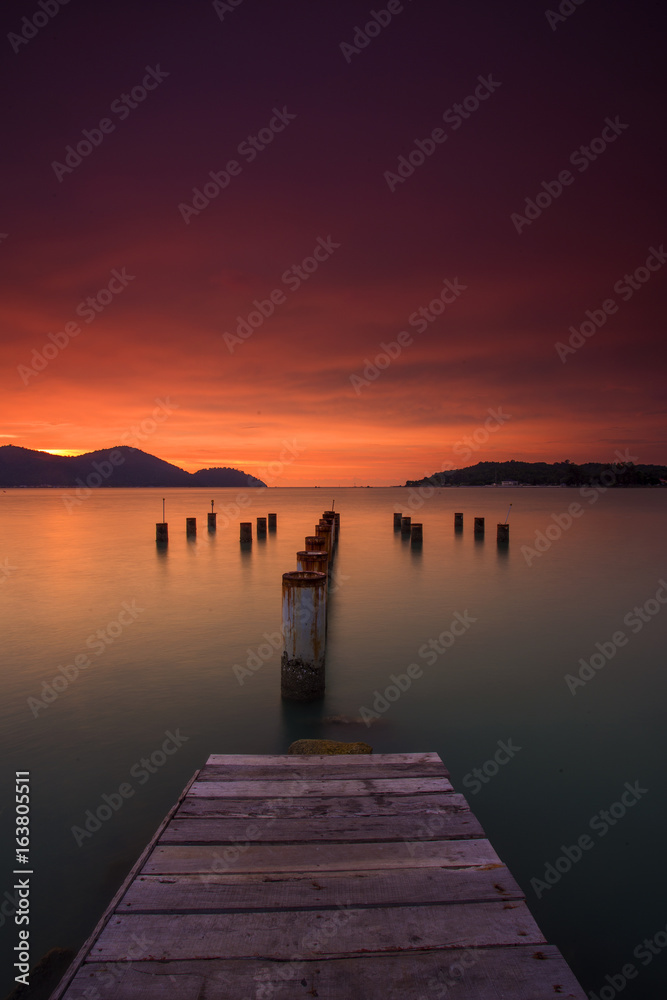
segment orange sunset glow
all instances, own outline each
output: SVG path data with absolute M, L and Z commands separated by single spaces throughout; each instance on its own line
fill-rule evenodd
M 419 78 L 406 70 L 416 56 L 406 39 L 400 101 L 390 95 L 396 33 L 350 63 L 334 42 L 348 28 L 349 12 L 334 12 L 326 31 L 316 12 L 306 12 L 303 27 L 319 54 L 312 86 L 309 58 L 293 73 L 276 52 L 266 53 L 260 78 L 230 102 L 226 25 L 200 25 L 197 45 L 207 52 L 209 71 L 176 40 L 191 15 L 174 9 L 171 35 L 155 57 L 140 106 L 110 112 L 110 98 L 146 73 L 143 48 L 121 73 L 107 35 L 85 95 L 75 90 L 29 131 L 20 107 L 38 65 L 27 48 L 18 61 L 17 111 L 7 180 L 13 198 L 2 224 L 2 429 L 4 442 L 65 456 L 128 443 L 189 471 L 225 464 L 252 473 L 282 462 L 275 486 L 397 484 L 437 471 L 489 460 L 612 461 L 619 450 L 637 463 L 666 462 L 663 374 L 664 253 L 649 205 L 660 197 L 658 176 L 644 171 L 652 130 L 630 116 L 631 84 L 581 104 L 576 78 L 542 79 L 550 132 L 538 141 L 541 113 L 512 82 L 514 35 L 509 22 L 486 31 L 462 20 L 460 42 L 478 55 L 464 66 L 442 65 L 437 57 L 438 12 L 414 8 L 401 27 L 420 41 Z M 59 63 L 80 37 L 96 38 L 95 14 L 82 12 L 73 35 L 57 20 Z M 256 38 L 253 17 L 239 10 L 233 37 L 239 53 Z M 524 56 L 530 74 L 548 57 L 553 41 L 548 30 Z M 589 53 L 585 18 L 563 44 Z M 112 125 L 94 147 L 85 137 L 107 111 Z M 609 212 L 623 190 L 623 212 L 610 231 Z M 427 137 L 439 121 L 447 138 L 440 147 Z M 41 72 L 47 78 L 55 50 L 45 49 Z M 507 60 L 498 62 L 498 32 L 505 35 Z M 508 415 L 484 436 L 490 413 Z M 569 161 L 572 181 L 551 181 Z M 126 45 L 122 25 L 104 29 Z M 588 139 L 601 154 L 575 152 Z M 289 463 L 280 457 L 288 442 L 294 446 Z

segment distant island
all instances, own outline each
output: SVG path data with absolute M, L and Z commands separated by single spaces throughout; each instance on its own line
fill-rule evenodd
M 101 486 L 110 487 L 265 487 L 267 483 L 240 470 L 226 467 L 204 469 L 191 473 L 133 447 L 124 446 L 96 451 L 77 456 L 60 456 L 11 445 L 0 446 L 0 488 L 28 487 L 93 488 Z
M 481 462 L 466 468 L 439 472 L 419 480 L 409 480 L 404 484 L 408 487 L 505 486 L 562 486 L 571 487 L 588 486 L 626 487 L 667 485 L 667 466 L 638 464 L 630 462 L 606 463 L 589 462 L 577 465 L 567 460 L 553 464 L 524 462 L 511 460 L 504 462 Z

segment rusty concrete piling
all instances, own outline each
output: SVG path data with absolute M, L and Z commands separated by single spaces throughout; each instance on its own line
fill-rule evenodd
M 281 659 L 281 693 L 284 698 L 299 701 L 310 701 L 323 697 L 325 687 L 326 596 L 327 575 L 319 572 L 297 571 L 282 574 L 282 630 L 284 638 L 284 647 Z
M 168 523 L 164 522 L 156 523 L 156 543 L 165 544 L 168 542 Z
M 474 534 L 478 536 L 484 535 L 485 531 L 485 521 L 484 517 L 474 517 Z
M 395 531 L 401 530 L 402 512 L 394 512 L 393 517 L 393 526 Z
M 274 532 L 277 528 L 277 513 L 271 511 L 268 515 L 268 528 L 269 532 Z
M 195 536 L 197 532 L 196 523 L 196 518 L 190 517 L 186 519 L 186 535 L 190 537 Z
M 257 523 L 257 538 L 265 537 L 267 533 L 267 517 L 257 517 L 256 521 Z
M 335 530 L 336 538 L 337 540 L 340 532 L 340 513 L 336 511 L 335 516 Z
M 315 535 L 305 537 L 305 547 L 306 551 L 320 551 L 321 548 L 320 543 L 320 539 L 319 535 L 315 534 Z
M 509 542 L 509 524 L 507 523 L 502 524 L 498 522 L 497 529 L 497 542 L 500 544 L 505 544 Z
M 208 531 L 215 531 L 217 526 L 216 524 L 217 518 L 217 514 L 213 512 L 209 512 L 207 516 L 208 524 Z
M 252 522 L 240 522 L 240 543 L 252 543 Z
M 401 521 L 401 533 L 405 535 L 410 535 L 411 531 L 411 516 L 402 516 Z
M 459 529 L 459 530 L 463 529 L 463 512 L 455 512 L 454 515 L 454 525 L 455 529 Z
M 326 551 L 303 550 L 297 552 L 297 571 L 302 572 L 320 572 L 326 574 L 328 570 L 329 557 Z
M 316 526 L 316 537 L 318 541 L 318 549 L 326 551 L 331 559 L 333 549 L 331 531 L 327 526 Z
M 422 523 L 413 522 L 411 525 L 411 540 L 412 544 L 416 544 L 420 545 L 423 540 L 423 527 Z

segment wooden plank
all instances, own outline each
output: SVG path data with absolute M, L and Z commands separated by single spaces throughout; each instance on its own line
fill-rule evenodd
M 116 912 L 203 912 L 207 910 L 321 908 L 344 905 L 397 906 L 406 904 L 506 900 L 523 898 L 523 893 L 505 866 L 497 868 L 428 868 L 360 871 L 333 875 L 327 873 L 241 874 L 213 874 L 182 876 L 140 876 L 131 883 Z
M 199 1000 L 249 1000 L 263 997 L 272 1000 L 310 1000 L 315 996 L 322 1000 L 441 1000 L 446 996 L 456 1000 L 557 1000 L 588 1000 L 556 948 L 550 945 L 532 946 L 457 949 L 320 961 L 265 962 L 258 960 L 211 960 L 207 962 L 135 962 L 119 965 L 89 964 L 78 974 L 67 1000 L 90 1000 L 90 996 L 99 996 L 99 1000 Z
M 168 845 L 156 847 L 142 869 L 142 874 L 181 874 L 232 871 L 278 872 L 295 871 L 352 871 L 387 868 L 424 867 L 463 867 L 502 864 L 487 839 L 469 840 L 409 841 L 400 843 L 269 845 L 244 844 L 232 847 Z
M 454 790 L 447 778 L 418 778 L 372 779 L 347 780 L 334 778 L 330 780 L 306 780 L 296 779 L 289 781 L 265 780 L 242 780 L 195 782 L 190 791 L 190 795 L 200 797 L 249 797 L 253 798 L 284 797 L 296 798 L 314 796 L 362 796 L 376 793 L 398 795 L 405 794 L 409 795 L 424 792 L 446 792 Z
M 155 833 L 128 874 L 106 909 L 90 935 L 84 943 L 56 989 L 51 995 L 50 1000 L 60 1000 L 81 965 L 85 960 L 97 938 L 115 911 L 126 890 L 132 883 L 141 870 L 162 833 L 179 807 L 181 802 L 186 796 L 199 775 L 196 771 L 193 776 L 188 782 L 174 805 L 169 811 L 159 825 Z
M 373 762 L 373 757 L 366 755 L 352 755 L 343 757 L 332 757 L 337 762 L 317 769 L 317 779 L 326 780 L 333 778 L 369 779 L 412 777 L 450 777 L 443 763 L 429 762 L 414 767 L 399 763 L 378 764 Z M 264 780 L 268 779 L 286 781 L 312 778 L 315 770 L 311 764 L 303 763 L 309 758 L 289 757 L 290 763 L 268 765 L 207 765 L 201 769 L 199 780 L 204 781 L 235 780 Z
M 545 941 L 524 901 L 517 900 L 510 903 L 488 902 L 435 905 L 328 910 L 213 913 L 201 914 L 121 914 L 107 924 L 91 952 L 91 958 L 98 961 L 126 962 L 136 953 L 136 939 L 141 933 L 150 942 L 148 958 L 155 961 L 227 958 L 263 958 L 267 960 L 284 960 L 295 954 L 312 958 L 361 956 L 376 953 L 461 947 L 532 944 L 543 945 Z
M 412 795 L 375 794 L 363 796 L 338 796 L 330 798 L 317 796 L 300 799 L 284 798 L 242 798 L 227 797 L 220 799 L 188 796 L 180 806 L 176 818 L 200 817 L 215 818 L 220 817 L 258 819 L 263 817 L 276 818 L 322 817 L 413 815 L 418 823 L 427 823 L 429 817 L 444 808 L 457 807 L 468 808 L 464 796 L 453 792 L 437 793 L 430 792 Z
M 485 836 L 481 826 L 470 811 L 443 808 L 430 817 L 428 824 L 414 816 L 369 816 L 334 818 L 330 816 L 294 819 L 278 818 L 250 819 L 246 818 L 209 818 L 173 819 L 161 836 L 160 843 L 211 843 L 226 844 L 251 841 L 256 842 L 281 842 L 294 843 L 320 841 L 378 841 L 428 839 L 443 839 Z
M 263 767 L 269 765 L 306 765 L 316 769 L 339 766 L 343 762 L 354 765 L 356 761 L 372 762 L 380 765 L 395 764 L 410 768 L 430 764 L 444 765 L 438 754 L 434 752 L 425 752 L 421 753 L 400 753 L 344 755 L 233 755 L 210 754 L 204 766 L 250 766 Z

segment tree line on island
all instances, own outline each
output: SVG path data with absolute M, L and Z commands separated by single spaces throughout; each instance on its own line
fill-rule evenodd
M 532 463 L 512 460 L 504 462 L 480 462 L 475 465 L 460 469 L 442 471 L 419 480 L 408 480 L 405 485 L 409 487 L 430 486 L 443 487 L 466 486 L 556 486 L 577 487 L 586 485 L 616 487 L 667 486 L 667 465 L 635 464 L 631 461 L 623 461 L 608 463 L 591 462 L 576 464 L 568 460 L 550 464 L 542 462 Z

